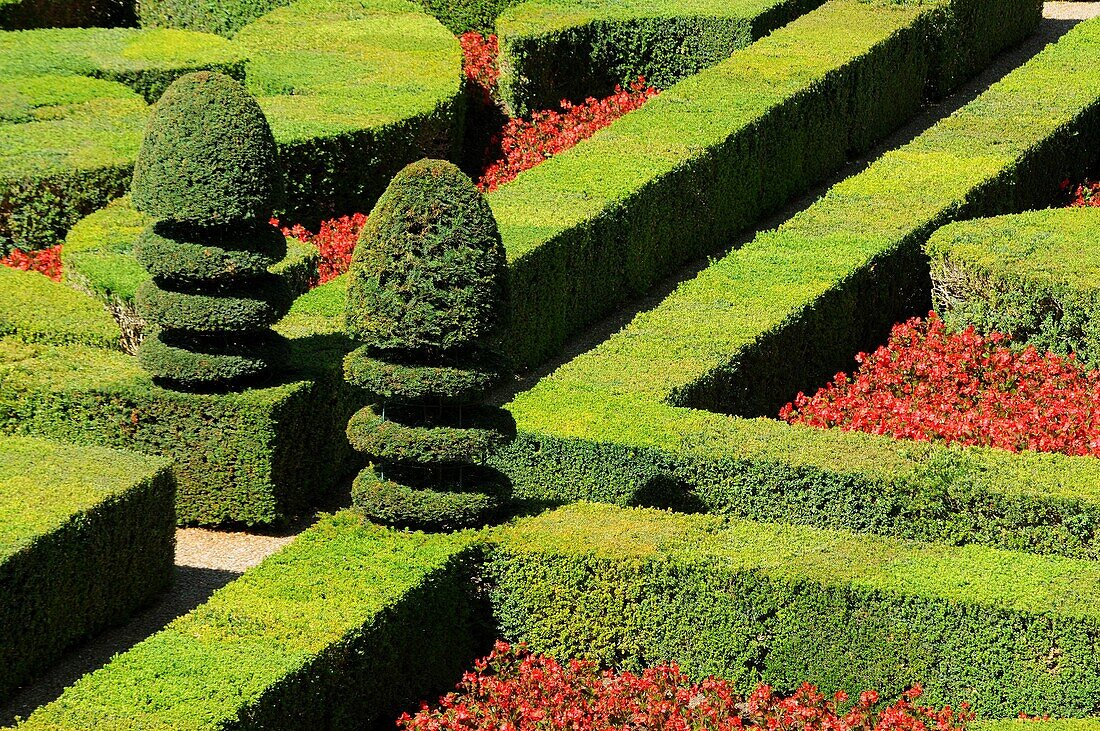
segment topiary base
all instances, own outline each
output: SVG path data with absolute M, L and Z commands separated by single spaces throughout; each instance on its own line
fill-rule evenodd
M 0 431 L 45 436 L 80 443 L 119 447 L 172 458 L 178 483 L 177 519 L 180 524 L 275 524 L 312 509 L 362 463 L 349 446 L 343 429 L 363 397 L 340 380 L 338 359 L 329 365 L 314 351 L 315 368 L 296 377 L 300 380 L 235 393 L 217 394 L 184 393 L 157 387 L 132 356 L 81 346 L 47 347 L 0 340 Z
M 428 531 L 445 531 L 484 526 L 500 513 L 504 501 L 502 486 L 494 483 L 491 477 L 471 481 L 469 485 L 442 490 L 414 487 L 385 477 L 372 467 L 360 472 L 353 483 L 352 494 L 353 505 L 371 521 L 391 526 Z

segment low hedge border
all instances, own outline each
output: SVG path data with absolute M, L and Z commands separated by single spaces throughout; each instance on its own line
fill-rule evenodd
M 637 669 L 673 659 L 695 678 L 715 674 L 731 679 L 745 692 L 761 681 L 789 690 L 808 680 L 828 692 L 877 688 L 886 698 L 897 697 L 914 682 L 924 683 L 922 702 L 935 706 L 968 702 L 982 718 L 1012 717 L 1018 713 L 1086 716 L 1100 713 L 1100 668 L 1095 660 L 1100 631 L 1100 566 L 1095 562 L 1010 552 L 978 547 L 957 548 L 808 528 L 579 503 L 499 530 L 491 537 L 484 572 L 489 581 L 494 614 L 504 636 L 560 658 L 591 658 L 607 665 Z
M 286 548 L 215 594 L 206 603 L 81 680 L 16 728 L 26 731 L 99 728 L 186 731 L 190 729 L 389 729 L 401 709 L 414 709 L 415 702 L 452 687 L 480 650 L 469 580 L 470 534 L 430 535 L 392 531 L 369 525 L 351 511 L 323 518 Z
M 1085 208 L 1062 210 L 1047 210 L 952 224 L 936 232 L 925 247 L 931 261 L 932 290 L 935 309 L 952 330 L 973 325 L 981 333 L 998 332 L 1010 335 L 1016 344 L 1031 343 L 1041 352 L 1074 353 L 1087 368 L 1100 367 L 1100 267 L 1094 262 L 1100 235 L 1100 209 Z
M 641 294 L 685 262 L 724 248 L 733 235 L 841 165 L 850 153 L 863 151 L 918 110 L 930 88 L 943 91 L 1036 28 L 1041 5 L 1034 0 L 949 0 L 920 4 L 832 0 L 720 63 L 680 83 L 577 146 L 528 171 L 488 196 L 509 256 L 514 296 L 509 351 L 518 364 L 529 367 L 556 353 L 567 337 L 605 314 L 618 303 Z
M 58 345 L 72 343 L 118 349 L 122 333 L 109 314 L 99 303 L 83 294 L 51 280 L 39 273 L 19 271 L 0 265 L 0 337 L 14 336 L 26 342 Z
M 522 116 L 533 110 L 556 108 L 562 100 L 579 102 L 590 96 L 601 97 L 611 93 L 617 84 L 625 87 L 642 75 L 650 85 L 663 89 L 725 60 L 733 53 L 820 4 L 824 0 L 742 0 L 732 3 L 721 0 L 638 0 L 634 2 L 594 4 L 585 0 L 530 0 L 504 10 L 495 23 L 500 46 L 500 98 L 512 116 Z
M 800 390 L 809 390 L 849 364 L 852 355 L 885 335 L 892 323 L 927 308 L 928 268 L 920 247 L 937 228 L 954 219 L 1023 209 L 1044 202 L 1066 174 L 1079 174 L 1100 155 L 1100 81 L 1073 72 L 1100 51 L 1100 21 L 1085 22 L 954 115 L 830 190 L 817 204 L 716 263 L 602 345 L 567 364 L 510 404 L 520 437 L 493 462 L 513 479 L 517 497 L 557 503 L 581 497 L 624 503 L 689 505 L 767 520 L 789 520 L 955 543 L 976 542 L 1048 553 L 1100 558 L 1100 461 L 1088 458 L 956 448 L 730 416 L 701 409 L 770 414 Z M 1036 104 L 1034 88 L 1050 89 Z
M 157 84 L 148 87 L 139 76 L 118 73 L 119 80 L 149 94 L 197 65 L 243 74 L 249 90 L 259 98 L 279 143 L 289 206 L 283 213 L 287 219 L 311 225 L 338 212 L 368 210 L 394 172 L 420 157 L 454 157 L 462 136 L 464 111 L 460 47 L 456 39 L 415 3 L 404 0 L 300 0 L 289 7 L 276 8 L 242 28 L 233 40 L 176 29 L 110 29 L 33 31 L 0 34 L 0 48 L 13 47 L 0 63 L 4 75 L 51 77 L 54 88 L 40 91 L 55 94 L 76 76 L 110 74 L 116 66 L 129 70 L 132 56 L 156 60 Z M 149 111 L 139 100 L 93 100 L 42 119 L 0 126 L 0 202 L 0 247 L 38 248 L 54 244 L 79 219 L 120 195 L 126 187 Z M 416 75 L 396 83 L 388 72 L 393 68 L 415 69 Z M 228 67 L 208 49 L 222 49 L 236 61 Z
M 123 620 L 169 585 L 174 572 L 173 480 L 166 460 L 100 448 L 72 446 L 40 439 L 0 437 L 0 699 L 60 658 L 63 651 L 94 632 Z
M 0 433 L 43 436 L 76 443 L 103 445 L 170 457 L 178 484 L 176 511 L 180 524 L 273 524 L 314 508 L 339 482 L 360 466 L 344 435 L 345 424 L 364 401 L 362 394 L 344 384 L 340 375 L 342 348 L 329 353 L 321 337 L 290 341 L 291 363 L 285 380 L 267 387 L 226 394 L 188 394 L 156 387 L 132 356 L 91 347 L 30 345 L 10 339 L 0 340 Z

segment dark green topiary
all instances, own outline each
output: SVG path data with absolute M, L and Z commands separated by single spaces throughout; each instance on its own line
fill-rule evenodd
M 497 226 L 489 206 L 474 184 L 450 162 L 426 159 L 402 169 L 380 199 L 360 237 L 351 266 L 346 315 L 348 334 L 366 344 L 345 357 L 345 379 L 365 390 L 373 403 L 354 416 L 347 427 L 350 443 L 375 462 L 354 481 L 353 503 L 372 520 L 392 525 L 430 530 L 456 529 L 480 524 L 501 508 L 507 492 L 507 480 L 487 466 L 488 456 L 514 433 L 514 424 L 505 411 L 475 405 L 504 373 L 502 359 L 491 350 L 501 329 L 505 303 L 505 259 Z
M 162 384 L 177 389 L 206 391 L 242 387 L 267 375 L 280 358 L 283 343 L 268 328 L 284 315 L 292 301 L 284 281 L 267 270 L 286 253 L 286 240 L 268 221 L 275 205 L 279 179 L 273 137 L 261 110 L 240 84 L 226 76 L 205 72 L 184 76 L 171 85 L 156 106 L 136 164 L 132 195 L 137 209 L 159 219 L 148 227 L 135 243 L 134 254 L 152 276 L 135 295 L 136 310 L 155 330 L 138 351 L 141 364 Z
M 271 130 L 260 107 L 239 82 L 225 75 L 212 72 L 199 72 L 183 76 L 170 85 L 156 105 L 136 160 L 132 188 L 133 203 L 137 209 L 158 219 L 187 222 L 205 226 L 253 219 L 266 220 L 278 203 L 279 178 L 276 174 L 277 149 Z
M 493 337 L 501 325 L 506 260 L 497 225 L 487 201 L 466 175 L 448 161 L 422 160 L 401 170 L 378 201 L 363 230 L 354 254 L 349 283 L 346 319 L 349 335 L 374 348 L 408 352 L 434 353 L 472 348 Z

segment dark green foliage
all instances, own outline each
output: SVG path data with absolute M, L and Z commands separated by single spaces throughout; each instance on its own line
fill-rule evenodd
M 942 89 L 947 67 L 953 80 L 982 67 L 997 52 L 1029 35 L 1041 16 L 1037 0 L 944 0 L 934 3 L 875 3 L 835 0 L 783 27 L 716 66 L 683 81 L 579 146 L 534 168 L 489 196 L 510 260 L 510 287 L 523 295 L 514 297 L 506 349 L 518 365 L 533 366 L 556 353 L 571 334 L 602 318 L 619 303 L 641 296 L 685 263 L 728 248 L 742 230 L 838 168 L 849 155 L 863 151 L 913 115 L 923 104 L 930 86 Z M 946 46 L 935 40 L 944 35 L 965 37 L 967 42 Z M 839 52 L 836 38 L 846 39 Z
M 404 363 L 395 356 L 381 358 L 368 346 L 362 346 L 348 354 L 344 362 L 345 377 L 348 382 L 363 389 L 371 398 L 380 401 L 422 401 L 456 405 L 479 401 L 500 379 L 506 368 L 496 354 L 483 352 L 461 358 L 456 364 L 440 365 Z
M 487 34 L 494 32 L 494 26 L 497 18 L 504 9 L 522 2 L 524 0 L 419 0 L 420 4 L 453 33 L 458 34 L 472 30 Z
M 924 683 L 922 702 L 935 707 L 969 702 L 981 718 L 1013 717 L 1017 712 L 1078 716 L 1100 713 L 1100 672 L 1095 655 L 1100 633 L 1100 573 L 1095 562 L 1046 557 L 973 547 L 955 548 L 789 526 L 577 504 L 501 530 L 492 538 L 485 573 L 492 586 L 493 611 L 504 636 L 560 658 L 584 657 L 635 670 L 672 659 L 697 679 L 712 673 L 731 679 L 746 692 L 761 680 L 787 692 L 808 680 L 826 693 L 877 688 L 885 699 L 897 697 L 914 682 Z
M 935 308 L 951 329 L 961 329 L 972 325 L 981 333 L 997 332 L 1009 335 L 1015 344 L 1031 343 L 1041 352 L 1072 353 L 1088 368 L 1100 367 L 1100 241 L 1100 209 L 1085 208 L 1065 210 L 1047 210 L 953 224 L 938 231 L 925 246 L 930 259 Z
M 211 338 L 170 331 L 161 331 L 147 335 L 138 352 L 140 365 L 153 376 L 156 383 L 165 387 L 187 391 L 215 391 L 239 389 L 272 375 L 273 364 L 284 362 L 287 347 L 280 337 L 273 333 L 268 336 L 243 339 Z
M 287 241 L 280 231 L 266 222 L 254 222 L 236 231 L 204 228 L 198 229 L 168 221 L 159 221 L 147 227 L 133 244 L 133 255 L 157 283 L 221 285 L 263 275 L 287 255 Z
M 82 444 L 111 446 L 171 458 L 178 485 L 176 511 L 180 524 L 276 524 L 311 510 L 362 463 L 348 445 L 344 432 L 348 420 L 362 404 L 362 395 L 342 382 L 339 359 L 345 350 L 327 351 L 322 338 L 291 341 L 291 371 L 285 384 L 225 394 L 199 394 L 156 388 L 133 357 L 86 346 L 50 347 L 0 340 L 0 432 L 48 437 Z
M 872 346 L 901 318 L 927 312 L 929 282 L 921 244 L 946 222 L 1044 206 L 1065 176 L 1079 177 L 1100 160 L 1100 79 L 1074 72 L 1100 51 L 1100 22 L 1084 23 L 951 117 L 837 185 L 811 207 L 715 263 L 600 346 L 573 360 L 509 405 L 521 435 L 494 464 L 513 479 L 515 497 L 556 503 L 580 497 L 626 503 L 692 507 L 768 520 L 793 521 L 955 543 L 976 543 L 1093 558 L 1100 556 L 1100 460 L 984 449 L 962 449 L 725 415 L 775 414 L 781 404 L 852 366 L 855 352 Z M 1035 88 L 1046 89 L 1042 107 L 1035 107 Z
M 728 58 L 734 52 L 821 4 L 824 0 L 692 0 L 629 0 L 622 2 L 594 4 L 585 0 L 530 0 L 503 12 L 495 26 L 500 39 L 500 97 L 514 117 L 536 110 L 556 108 L 562 100 L 579 102 L 590 96 L 601 97 L 611 93 L 618 84 L 625 88 L 642 75 L 648 84 L 664 89 Z
M 167 587 L 173 578 L 174 520 L 173 508 L 174 483 L 166 460 L 95 447 L 79 447 L 38 439 L 2 437 L 0 441 L 0 699 L 52 664 L 68 648 L 96 631 L 120 622 Z
M 266 329 L 287 313 L 293 298 L 283 279 L 264 270 L 286 246 L 280 231 L 265 221 L 271 216 L 278 189 L 276 147 L 266 120 L 256 101 L 235 81 L 223 75 L 202 72 L 185 76 L 173 84 L 157 104 L 136 164 L 132 193 L 136 209 L 161 221 L 145 231 L 134 252 L 153 277 L 134 293 L 137 315 L 158 329 L 141 345 L 140 361 L 161 385 L 187 390 L 220 390 L 242 387 L 270 375 L 283 360 L 281 339 Z M 249 258 L 227 255 L 227 248 L 252 252 Z M 217 261 L 201 261 L 214 255 Z
M 134 4 L 132 0 L 1 0 L 0 5 L 0 30 L 100 26 L 107 27 L 129 25 L 135 21 Z
M 181 292 L 161 289 L 151 280 L 141 286 L 135 296 L 135 305 L 145 318 L 164 329 L 184 331 L 195 334 L 220 335 L 260 330 L 276 323 L 289 308 L 292 298 L 284 280 L 269 273 L 264 279 L 250 285 L 241 297 L 232 290 L 215 291 L 209 294 L 202 292 Z
M 138 153 L 131 190 L 134 208 L 155 218 L 209 226 L 269 218 L 280 200 L 275 140 L 262 110 L 240 83 L 222 74 L 198 71 L 177 79 L 157 102 Z
M 478 347 L 498 333 L 501 324 L 505 257 L 496 222 L 486 200 L 464 173 L 447 161 L 426 159 L 406 167 L 393 179 L 371 213 L 356 246 L 349 275 L 346 326 L 350 336 L 375 349 L 433 355 Z
M 499 515 L 504 497 L 503 486 L 489 473 L 475 473 L 467 469 L 464 485 L 453 482 L 441 484 L 435 476 L 416 475 L 407 471 L 399 471 L 388 480 L 375 466 L 364 470 L 355 478 L 352 489 L 352 504 L 369 520 L 391 526 L 427 531 L 448 531 L 481 526 Z M 422 488 L 413 485 L 429 483 L 432 487 Z
M 476 633 L 477 607 L 469 588 L 471 535 L 431 536 L 390 531 L 366 525 L 352 512 L 324 518 L 286 548 L 212 596 L 208 602 L 66 690 L 58 701 L 38 709 L 22 727 L 26 731 L 71 731 L 109 727 L 117 731 L 208 731 L 212 729 L 264 729 L 271 731 L 314 729 L 389 729 L 400 710 L 415 709 L 417 701 L 447 692 L 483 648 Z
M 483 466 L 490 450 L 506 440 L 481 426 L 477 410 L 469 407 L 503 376 L 499 361 L 490 351 L 500 333 L 505 307 L 505 257 L 495 220 L 484 197 L 458 168 L 446 161 L 424 160 L 407 167 L 392 181 L 365 225 L 349 270 L 344 322 L 349 338 L 367 343 L 344 358 L 347 382 L 362 387 L 378 405 L 365 407 L 349 424 L 347 436 L 377 464 L 358 475 L 353 492 L 353 503 L 370 519 L 394 525 L 444 531 L 481 524 L 499 511 L 505 491 L 500 476 Z
M 420 406 L 395 406 L 384 408 L 367 406 L 356 413 L 348 423 L 347 435 L 352 447 L 383 461 L 400 464 L 484 465 L 491 453 L 506 441 L 509 429 L 506 412 L 486 407 L 467 407 L 460 412 L 449 410 L 436 415 L 437 419 L 424 419 L 424 409 Z M 409 423 L 420 423 L 420 426 L 408 426 Z

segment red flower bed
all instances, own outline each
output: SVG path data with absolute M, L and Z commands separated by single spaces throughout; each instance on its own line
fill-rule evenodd
M 360 212 L 352 215 L 322 222 L 319 232 L 315 234 L 309 231 L 299 224 L 289 228 L 281 228 L 284 235 L 316 246 L 320 252 L 319 277 L 317 284 L 323 284 L 348 271 L 352 255 L 361 230 L 368 217 Z M 278 227 L 278 220 L 273 218 L 272 223 Z
M 1070 194 L 1070 198 L 1069 207 L 1100 207 L 1100 182 L 1092 182 L 1086 179 L 1084 183 L 1073 187 L 1068 179 L 1062 182 L 1062 190 Z
M 1100 456 L 1100 372 L 1083 370 L 1073 358 L 1039 353 L 1033 346 L 1011 350 L 1004 335 L 981 336 L 971 328 L 958 333 L 948 333 L 942 321 L 932 312 L 926 321 L 916 318 L 894 327 L 888 343 L 870 355 L 861 352 L 856 359 L 860 365 L 853 377 L 839 372 L 834 381 L 811 397 L 801 394 L 779 412 L 781 420 L 823 428 L 836 427 L 908 439 L 997 447 L 1011 451 L 1028 450 Z
M 54 281 L 60 282 L 62 278 L 61 244 L 51 248 L 29 252 L 24 252 L 18 249 L 13 251 L 8 255 L 0 259 L 0 264 L 19 270 L 40 272 Z
M 889 707 L 875 711 L 879 698 L 875 691 L 866 691 L 845 711 L 839 710 L 849 699 L 842 692 L 829 699 L 808 683 L 788 698 L 777 695 L 768 685 L 761 685 L 746 699 L 739 698 L 727 682 L 713 677 L 694 684 L 673 664 L 650 669 L 641 674 L 601 672 L 594 663 L 575 660 L 563 666 L 551 658 L 532 654 L 522 648 L 498 642 L 492 654 L 476 663 L 476 672 L 465 674 L 456 693 L 448 694 L 433 710 L 425 704 L 415 716 L 402 715 L 397 726 L 406 731 L 727 731 L 746 729 L 776 731 L 960 731 L 973 717 L 966 708 L 956 713 L 949 707 L 938 711 L 913 704 L 922 692 L 918 685 Z
M 567 150 L 627 113 L 636 109 L 659 93 L 655 88 L 646 86 L 644 77 L 639 77 L 627 90 L 617 86 L 615 93 L 603 99 L 588 98 L 580 105 L 562 101 L 561 111 L 550 110 L 535 112 L 530 120 L 512 119 L 506 124 L 499 137 L 500 159 L 487 164 L 477 184 L 482 191 L 491 191 L 516 178 L 520 173 L 537 165 L 555 154 Z
M 475 87 L 479 89 L 485 100 L 490 98 L 497 84 L 500 74 L 497 65 L 497 59 L 499 52 L 498 39 L 496 35 L 483 36 L 479 33 L 471 31 L 462 34 L 459 38 L 464 57 L 464 73 L 466 77 Z

